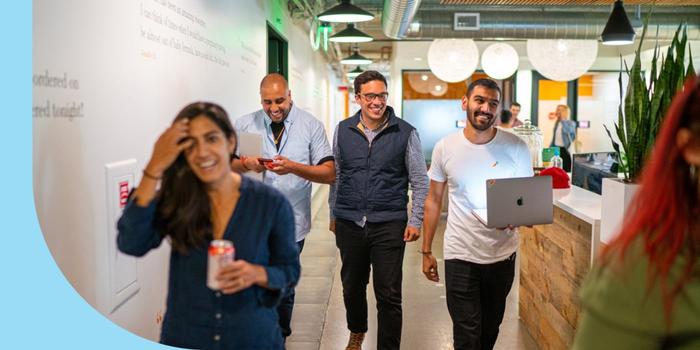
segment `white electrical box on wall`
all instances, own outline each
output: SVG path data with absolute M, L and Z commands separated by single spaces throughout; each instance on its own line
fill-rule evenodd
M 107 217 L 108 267 L 109 293 L 108 304 L 109 312 L 113 313 L 140 290 L 137 275 L 137 262 L 135 257 L 128 256 L 120 252 L 117 247 L 117 231 L 116 224 L 128 200 L 128 196 L 135 185 L 137 164 L 135 159 L 105 164 L 107 191 Z

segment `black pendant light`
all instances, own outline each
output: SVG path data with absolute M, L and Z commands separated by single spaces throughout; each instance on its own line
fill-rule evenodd
M 616 0 L 609 18 L 605 27 L 601 35 L 603 45 L 625 45 L 633 43 L 636 34 L 628 18 L 624 8 L 622 0 Z
M 321 21 L 332 22 L 342 22 L 346 23 L 361 22 L 372 20 L 375 16 L 373 14 L 358 7 L 351 4 L 349 0 L 342 0 L 340 4 L 333 7 L 325 11 L 318 15 L 318 19 Z
M 348 78 L 349 79 L 353 79 L 360 75 L 360 74 L 364 72 L 358 65 L 354 70 L 348 72 L 346 75 Z
M 367 57 L 360 55 L 359 52 L 355 51 L 352 55 L 349 56 L 342 59 L 341 59 L 340 63 L 342 64 L 351 65 L 362 65 L 371 64 L 372 60 L 367 58 Z
M 340 60 L 340 63 L 346 65 L 364 65 L 371 64 L 372 60 L 366 57 L 359 54 L 359 45 L 354 43 L 351 47 L 352 53 L 351 55 Z
M 373 40 L 373 38 L 365 33 L 355 28 L 354 23 L 349 23 L 345 29 L 333 35 L 329 39 L 329 41 L 336 42 L 350 43 L 353 42 L 368 42 Z

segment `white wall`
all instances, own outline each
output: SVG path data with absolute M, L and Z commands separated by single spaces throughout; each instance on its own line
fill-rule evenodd
M 527 119 L 532 120 L 531 111 L 532 100 L 531 102 L 532 94 L 532 70 L 518 70 L 516 74 L 516 89 L 515 98 L 516 102 L 520 103 L 521 107 L 518 117 L 519 120 L 524 121 Z
M 427 52 L 430 42 L 406 41 L 408 42 L 394 42 L 392 49 L 391 68 L 392 82 L 389 87 L 389 95 L 390 103 L 394 108 L 397 115 L 402 115 L 402 70 L 425 70 L 429 69 L 427 62 Z
M 164 311 L 169 249 L 167 244 L 136 261 L 139 292 L 110 315 L 108 263 L 112 244 L 107 234 L 113 223 L 108 222 L 105 164 L 132 158 L 137 160 L 137 172 L 145 166 L 155 140 L 184 105 L 195 100 L 207 100 L 221 104 L 233 119 L 260 108 L 258 84 L 266 72 L 266 20 L 273 24 L 289 42 L 289 79 L 295 103 L 328 124 L 332 108 L 327 101 L 337 85 L 323 57 L 311 50 L 306 30 L 295 25 L 287 15 L 285 2 L 249 1 L 144 0 L 119 2 L 66 0 L 62 1 L 36 0 L 34 4 L 33 21 L 33 148 L 33 175 L 35 202 L 40 224 L 51 253 L 68 280 L 89 303 L 118 324 L 144 337 L 157 341 L 160 331 L 156 319 Z M 54 107 L 76 107 L 60 114 Z M 45 78 L 56 78 L 50 85 Z
M 593 96 L 579 98 L 578 113 L 578 120 L 586 120 L 590 121 L 590 127 L 581 129 L 579 127 L 576 140 L 579 145 L 576 153 L 608 152 L 612 152 L 613 148 L 610 139 L 605 131 L 605 126 L 609 129 L 616 141 L 620 141 L 616 138 L 614 125 L 618 120 L 618 109 L 620 101 L 618 80 L 619 74 L 614 72 L 609 73 L 599 73 L 593 74 Z M 623 73 L 623 86 L 626 86 L 628 81 L 627 77 Z

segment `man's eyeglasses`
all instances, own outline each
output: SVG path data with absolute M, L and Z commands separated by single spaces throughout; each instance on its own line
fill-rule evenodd
M 376 94 L 372 93 L 362 94 L 358 94 L 367 102 L 371 102 L 375 100 L 376 99 L 378 99 L 383 102 L 387 100 L 389 94 L 385 92 L 385 93 Z

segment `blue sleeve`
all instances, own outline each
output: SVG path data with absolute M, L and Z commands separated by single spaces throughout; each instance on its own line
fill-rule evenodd
M 424 204 L 427 196 L 429 184 L 426 167 L 426 163 L 417 131 L 413 130 L 410 136 L 405 156 L 405 160 L 407 167 L 412 193 L 412 205 L 411 216 L 408 221 L 408 225 L 420 229 L 422 225 L 423 219 Z
M 572 143 L 575 138 L 576 138 L 577 126 L 576 122 L 571 120 L 566 120 L 565 127 L 566 125 L 566 130 L 565 130 L 569 135 L 571 139 Z
M 330 185 L 330 189 L 328 202 L 329 206 L 329 214 L 330 220 L 335 220 L 335 217 L 333 213 L 337 196 L 337 185 L 340 175 L 340 166 L 342 160 L 340 156 L 340 151 L 338 145 L 338 137 L 339 125 L 336 127 L 333 139 L 333 153 L 335 164 L 336 176 L 336 180 Z
M 156 248 L 161 244 L 163 237 L 155 229 L 153 224 L 155 216 L 156 206 L 156 202 L 154 199 L 147 207 L 139 207 L 132 198 L 127 204 L 120 218 L 117 223 L 117 245 L 120 251 L 125 254 L 139 257 L 144 255 L 152 249 Z
M 319 165 L 321 161 L 325 158 L 331 157 L 333 156 L 331 148 L 326 137 L 325 130 L 320 122 L 315 122 L 312 126 L 312 131 L 310 149 L 310 165 Z
M 233 121 L 232 125 L 234 129 L 234 130 L 237 134 L 237 138 L 236 142 L 240 142 L 238 138 L 242 132 L 246 132 L 245 131 L 241 122 L 242 118 L 246 116 L 241 116 Z M 236 148 L 235 146 L 234 155 L 237 156 L 235 157 L 240 159 L 240 148 L 238 144 Z
M 289 202 L 280 195 L 278 202 L 275 219 L 268 243 L 270 254 L 270 260 L 268 265 L 264 267 L 267 273 L 268 281 L 268 288 L 259 288 L 259 301 L 266 307 L 275 307 L 284 295 L 297 284 L 300 274 L 300 267 L 298 249 L 295 240 L 295 227 L 293 210 Z

